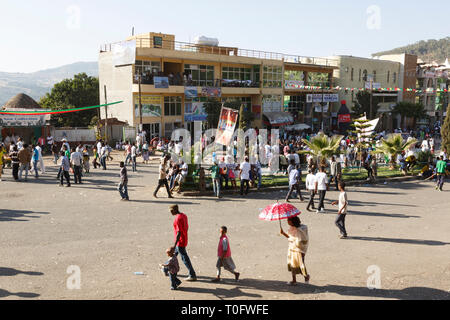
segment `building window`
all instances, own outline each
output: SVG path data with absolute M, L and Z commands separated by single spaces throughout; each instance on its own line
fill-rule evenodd
M 373 81 L 376 82 L 376 76 L 377 74 L 375 70 L 373 72 Z
M 387 74 L 387 83 L 389 83 L 390 79 L 390 71 L 388 71 Z
M 181 123 L 177 122 L 173 123 L 173 122 L 171 123 L 166 123 L 164 124 L 165 134 L 164 133 L 166 139 L 171 139 L 172 135 L 172 132 L 176 130 L 177 129 L 181 128 Z
M 351 81 L 354 81 L 354 68 L 351 68 Z
M 266 88 L 282 88 L 283 73 L 283 69 L 282 67 L 274 66 L 264 66 L 263 69 L 263 87 Z
M 359 71 L 359 82 L 361 82 L 361 68 Z
M 167 97 L 164 97 L 164 115 L 167 116 L 181 116 L 182 114 L 182 98 L 179 96 L 171 96 Z
M 363 78 L 362 78 L 365 83 L 368 79 L 368 74 L 367 70 L 364 70 L 363 73 Z
M 210 87 L 214 86 L 214 66 L 208 65 L 203 65 L 185 64 L 185 74 L 187 78 L 188 85 L 195 86 L 210 86 Z
M 397 74 L 395 71 L 393 74 L 393 83 L 395 84 L 397 80 Z
M 222 67 L 222 82 L 223 86 L 228 87 L 259 87 L 260 77 L 260 66 L 255 66 L 252 68 Z
M 161 71 L 161 63 L 158 61 L 146 61 L 136 60 L 134 70 L 134 82 L 138 84 L 139 75 L 141 75 L 142 76 L 141 81 L 142 84 L 153 84 L 153 77 L 159 75 Z
M 294 113 L 303 112 L 304 110 L 305 98 L 301 96 L 285 96 L 284 109 L 285 112 L 290 112 Z

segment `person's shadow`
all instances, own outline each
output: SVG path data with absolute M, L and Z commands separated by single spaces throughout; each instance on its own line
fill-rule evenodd
M 16 296 L 20 298 L 36 298 L 40 296 L 40 294 L 27 292 L 19 292 L 15 293 L 2 289 L 0 289 L 0 298 L 5 298 L 11 296 Z
M 226 285 L 235 286 L 235 288 L 229 290 L 215 287 L 210 289 L 198 288 L 183 288 L 180 286 L 179 290 L 198 293 L 209 293 L 221 299 L 226 298 L 243 298 L 248 297 L 253 298 L 262 297 L 258 294 L 252 294 L 241 291 L 247 289 L 265 291 L 276 293 L 289 293 L 297 295 L 332 293 L 347 297 L 358 297 L 388 299 L 409 300 L 446 300 L 450 299 L 450 292 L 444 291 L 439 289 L 424 287 L 412 287 L 401 289 L 370 289 L 366 287 L 335 285 L 318 286 L 311 284 L 307 284 L 299 282 L 296 286 L 288 286 L 286 282 L 280 281 L 243 278 L 238 282 L 231 280 L 220 281 L 221 286 Z M 198 277 L 198 282 L 210 283 L 213 278 L 207 277 Z
M 16 269 L 10 268 L 0 267 L 0 276 L 15 276 L 19 274 L 23 274 L 31 276 L 40 276 L 44 274 L 41 272 L 25 271 L 21 271 Z

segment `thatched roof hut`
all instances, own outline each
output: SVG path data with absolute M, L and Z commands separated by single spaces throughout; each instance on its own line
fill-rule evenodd
M 25 94 L 22 93 L 15 96 L 8 101 L 4 106 L 5 109 L 42 109 L 40 105 L 32 98 Z

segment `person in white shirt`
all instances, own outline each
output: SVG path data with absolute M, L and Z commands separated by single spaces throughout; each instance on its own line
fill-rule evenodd
M 314 211 L 315 210 L 314 199 L 316 193 L 315 188 L 316 178 L 314 174 L 312 169 L 308 169 L 308 174 L 306 178 L 306 188 L 308 191 L 310 195 L 309 203 L 308 203 L 307 207 L 307 211 L 311 211 L 310 209 L 311 207 Z
M 245 194 L 247 195 L 249 191 L 249 187 L 250 176 L 251 166 L 249 162 L 249 158 L 246 156 L 244 160 L 245 161 L 240 164 L 240 181 L 241 179 L 240 194 L 244 196 L 244 184 L 246 185 Z
M 48 151 L 51 152 L 52 148 L 54 142 L 53 137 L 51 134 L 52 133 L 48 133 L 47 139 L 46 137 Z
M 327 189 L 328 189 L 328 180 L 327 175 L 325 171 L 325 167 L 321 166 L 319 170 L 321 170 L 316 174 L 315 191 L 315 192 L 319 194 L 319 204 L 318 208 L 316 212 L 319 213 L 325 213 L 324 206 L 324 201 Z
M 42 151 L 42 149 L 38 144 L 35 149 L 37 150 L 39 154 L 39 158 L 40 168 L 42 174 L 45 174 L 45 168 L 43 160 Z
M 75 150 L 77 149 L 73 148 L 72 147 L 72 151 L 71 155 L 70 160 L 73 166 L 75 184 L 81 184 L 82 171 L 83 157 L 81 153 Z
M 300 187 L 299 182 L 300 184 L 301 177 L 299 172 L 295 166 L 295 161 L 293 158 L 291 161 L 291 165 L 294 165 L 294 169 L 290 171 L 289 176 L 289 191 L 286 197 L 286 202 L 290 202 L 289 199 L 292 194 L 294 190 L 296 190 L 300 201 L 304 201 L 301 195 Z
M 17 145 L 18 150 L 21 151 L 19 150 L 23 149 L 23 143 L 22 138 L 18 138 Z
M 137 148 L 135 144 L 133 142 L 131 149 L 131 153 L 132 171 L 135 172 L 137 171 L 136 165 L 137 167 Z
M 107 170 L 106 163 L 107 156 L 106 145 L 103 143 L 101 143 L 101 148 L 99 149 L 100 151 L 99 153 L 100 161 L 101 166 L 102 164 L 103 170 Z
M 341 235 L 341 239 L 343 239 L 347 238 L 347 232 L 345 226 L 345 220 L 347 212 L 348 203 L 347 194 L 345 191 L 345 183 L 342 181 L 340 181 L 339 186 L 340 193 L 339 197 L 339 201 L 336 201 L 331 204 L 334 205 L 338 205 L 339 207 L 338 215 L 335 222 L 336 226 L 339 228 Z
M 175 179 L 175 182 L 173 188 L 169 191 L 173 192 L 174 190 L 178 183 L 178 185 L 177 194 L 181 193 L 181 188 L 188 174 L 188 166 L 185 162 L 181 160 L 180 165 L 180 170 Z
M 430 145 L 428 139 L 424 139 L 421 145 L 422 152 L 426 152 L 430 150 Z

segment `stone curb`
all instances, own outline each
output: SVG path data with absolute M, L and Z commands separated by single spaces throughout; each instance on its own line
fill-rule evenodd
M 382 184 L 391 182 L 399 182 L 410 181 L 421 180 L 421 177 L 417 176 L 403 176 L 405 177 L 400 177 L 386 178 L 380 179 L 375 182 L 370 182 L 366 180 L 358 180 L 350 181 L 346 182 L 346 186 L 352 186 L 371 185 Z M 212 196 L 212 191 L 199 192 L 188 191 L 190 192 L 183 192 L 182 195 L 185 196 L 189 196 L 193 197 L 200 196 Z M 288 186 L 274 186 L 272 187 L 265 187 L 261 188 L 259 192 L 270 192 L 274 191 L 283 190 L 288 190 Z M 221 195 L 239 195 L 239 191 L 221 190 Z M 254 189 L 250 189 L 250 192 L 258 192 Z

